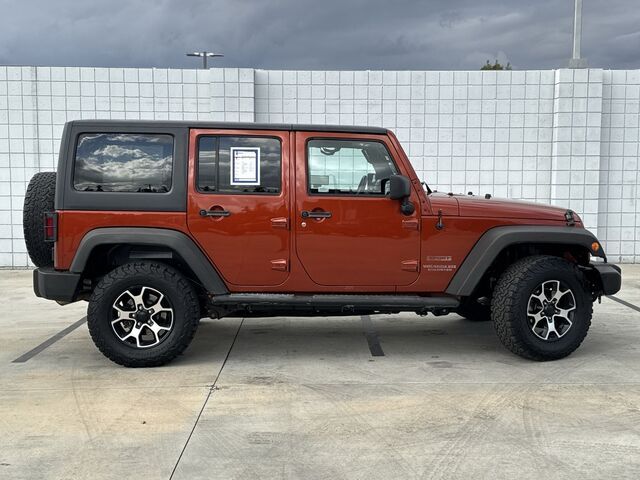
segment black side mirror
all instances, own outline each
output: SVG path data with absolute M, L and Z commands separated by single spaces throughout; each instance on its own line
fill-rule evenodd
M 410 215 L 414 213 L 416 207 L 409 200 L 411 192 L 411 183 L 408 177 L 401 175 L 393 175 L 390 177 L 389 196 L 391 200 L 401 200 L 401 212 L 405 215 Z
M 390 180 L 389 195 L 391 200 L 401 200 L 406 198 L 410 196 L 411 190 L 411 186 L 409 178 L 402 175 L 391 175 Z

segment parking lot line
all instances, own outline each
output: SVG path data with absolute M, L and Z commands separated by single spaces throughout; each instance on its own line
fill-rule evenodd
M 204 401 L 191 430 L 170 475 L 169 480 L 173 479 L 174 475 L 179 464 L 191 439 L 200 419 L 207 404 L 213 392 L 215 391 L 218 380 L 227 362 L 238 337 L 244 322 L 244 318 L 242 318 L 235 335 L 229 347 L 229 349 L 215 378 Z
M 612 295 L 610 295 L 606 297 L 609 298 L 617 302 L 634 310 L 638 312 L 640 312 L 640 307 L 639 307 L 624 300 L 618 298 Z
M 364 329 L 364 333 L 372 356 L 385 356 L 384 352 L 381 346 L 378 334 L 374 327 L 369 315 L 361 315 L 362 320 Z
M 12 363 L 24 363 L 26 362 L 47 348 L 70 333 L 81 325 L 85 323 L 87 319 L 86 316 L 79 320 L 57 333 L 34 348 L 12 361 Z

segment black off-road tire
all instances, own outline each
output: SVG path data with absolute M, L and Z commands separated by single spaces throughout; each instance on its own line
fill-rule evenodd
M 189 281 L 175 269 L 165 264 L 148 262 L 125 264 L 108 273 L 97 285 L 90 298 L 87 317 L 89 331 L 96 346 L 107 358 L 120 365 L 127 367 L 152 367 L 167 364 L 186 349 L 192 340 L 200 319 L 200 307 L 197 295 Z M 113 304 L 124 291 L 137 286 L 145 286 L 156 289 L 166 297 L 174 309 L 173 327 L 167 336 L 157 345 L 147 348 L 140 348 L 126 343 L 117 336 L 111 325 Z
M 49 267 L 53 266 L 53 244 L 44 241 L 44 213 L 54 211 L 54 202 L 56 182 L 56 172 L 41 172 L 35 174 L 31 179 L 25 194 L 23 210 L 23 230 L 27 251 L 33 263 L 38 267 Z
M 456 313 L 467 320 L 475 322 L 483 322 L 491 320 L 491 308 L 490 304 L 481 304 L 474 298 L 466 298 L 461 302 L 460 306 L 456 309 Z
M 591 324 L 592 312 L 592 301 L 586 287 L 586 281 L 581 271 L 573 264 L 561 258 L 541 255 L 524 258 L 511 265 L 501 276 L 495 288 L 491 307 L 492 317 L 497 334 L 504 346 L 512 352 L 524 358 L 539 361 L 555 360 L 566 357 L 578 348 L 586 336 Z M 550 280 L 559 280 L 569 287 L 574 295 L 576 308 L 571 328 L 562 337 L 544 341 L 533 333 L 527 317 L 528 302 L 535 289 L 542 283 Z

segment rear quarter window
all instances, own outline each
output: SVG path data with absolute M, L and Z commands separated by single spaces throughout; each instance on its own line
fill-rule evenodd
M 79 134 L 76 148 L 73 181 L 74 189 L 79 191 L 100 192 L 168 193 L 172 186 L 172 179 L 174 148 L 174 139 L 172 135 L 166 134 L 104 133 Z

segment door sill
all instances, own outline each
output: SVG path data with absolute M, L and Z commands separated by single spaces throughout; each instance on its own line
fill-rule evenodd
M 211 308 L 222 307 L 226 310 L 242 310 L 253 313 L 258 312 L 281 311 L 285 310 L 315 312 L 319 314 L 341 312 L 345 314 L 382 313 L 415 312 L 421 314 L 425 314 L 429 312 L 440 315 L 449 313 L 460 305 L 457 298 L 450 296 L 387 295 L 383 294 L 317 294 L 311 295 L 256 293 L 240 293 L 211 296 L 209 300 Z

